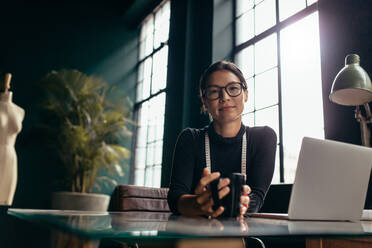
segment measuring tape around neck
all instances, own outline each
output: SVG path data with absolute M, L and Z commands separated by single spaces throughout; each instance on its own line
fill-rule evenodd
M 242 138 L 242 148 L 241 167 L 241 173 L 245 175 L 246 175 L 246 150 L 247 152 L 246 146 L 247 148 L 246 132 L 244 132 L 244 134 Z M 211 165 L 210 148 L 210 144 L 208 132 L 206 130 L 205 135 L 205 147 L 206 163 L 206 167 L 211 173 Z

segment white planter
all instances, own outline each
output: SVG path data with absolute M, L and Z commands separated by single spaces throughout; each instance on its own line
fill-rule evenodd
M 110 200 L 110 196 L 103 194 L 88 193 L 66 192 L 52 192 L 52 209 L 71 210 L 94 211 L 107 211 L 109 204 Z

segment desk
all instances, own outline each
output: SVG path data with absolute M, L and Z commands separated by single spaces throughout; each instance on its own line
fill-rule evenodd
M 293 221 L 257 218 L 249 218 L 239 221 L 231 218 L 222 220 L 201 218 L 191 218 L 176 216 L 172 216 L 168 213 L 134 212 L 94 212 L 47 210 L 13 209 L 9 209 L 7 213 L 23 220 L 74 235 L 78 239 L 97 242 L 101 239 L 119 240 L 124 242 L 155 241 L 218 239 L 225 242 L 227 237 L 231 241 L 241 240 L 241 237 L 288 237 L 295 236 L 310 237 L 307 241 L 307 246 L 312 248 L 317 247 L 322 247 L 325 238 L 334 238 L 366 240 L 372 235 L 372 221 L 354 222 L 335 222 L 329 221 L 325 222 L 311 221 Z

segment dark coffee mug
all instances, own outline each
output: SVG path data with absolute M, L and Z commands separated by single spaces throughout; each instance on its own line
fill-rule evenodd
M 235 217 L 239 215 L 240 207 L 240 197 L 242 194 L 242 186 L 246 184 L 246 175 L 241 173 L 233 173 L 227 177 L 231 180 L 229 185 L 230 191 L 224 198 L 220 199 L 218 195 L 219 189 L 218 191 L 218 186 L 220 179 L 215 180 L 210 183 L 211 187 L 211 191 L 213 200 L 214 201 L 213 210 L 217 210 L 221 206 L 223 206 L 225 210 L 221 215 L 221 217 Z

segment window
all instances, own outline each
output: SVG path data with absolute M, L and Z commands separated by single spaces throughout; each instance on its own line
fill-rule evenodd
M 278 137 L 277 153 L 273 183 L 285 182 L 292 183 L 294 179 L 301 142 L 304 136 L 324 138 L 324 127 L 321 82 L 319 33 L 318 14 L 316 0 L 236 0 L 235 23 L 235 46 L 234 59 L 245 75 L 248 85 L 249 97 L 243 115 L 243 122 L 250 126 L 268 125 L 274 129 Z
M 168 45 L 167 45 L 169 29 L 170 7 L 170 1 L 165 1 L 152 13 L 146 18 L 142 25 L 140 35 L 138 72 L 136 90 L 135 116 L 137 120 L 134 163 L 134 184 L 143 186 L 160 187 L 162 156 L 163 140 L 164 118 L 166 91 L 167 61 L 168 57 Z

